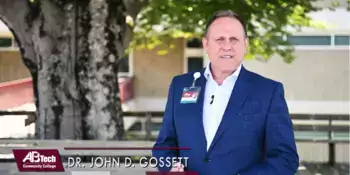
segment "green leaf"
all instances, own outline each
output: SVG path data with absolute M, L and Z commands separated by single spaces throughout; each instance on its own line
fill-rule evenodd
M 286 30 L 287 26 L 292 27 L 299 31 L 302 27 L 327 28 L 325 24 L 312 20 L 308 17 L 308 13 L 319 10 L 311 5 L 317 0 L 271 0 L 267 1 L 263 0 L 247 0 L 243 1 L 221 0 L 151 0 L 149 4 L 141 11 L 138 17 L 134 32 L 134 37 L 131 46 L 140 48 L 147 48 L 151 49 L 160 44 L 165 43 L 172 39 L 181 37 L 186 38 L 201 38 L 205 30 L 205 26 L 208 19 L 215 11 L 226 9 L 232 10 L 240 16 L 247 22 L 246 26 L 249 37 L 249 52 L 246 56 L 246 59 L 251 59 L 258 58 L 266 61 L 274 55 L 279 55 L 286 63 L 290 63 L 296 58 L 293 54 L 293 48 L 287 42 L 282 39 L 282 36 L 287 36 L 291 34 Z M 262 33 L 260 29 L 265 29 Z M 282 45 L 285 47 L 280 47 Z

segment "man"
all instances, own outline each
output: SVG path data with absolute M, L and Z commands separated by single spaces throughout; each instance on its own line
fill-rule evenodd
M 244 23 L 237 15 L 230 11 L 221 11 L 214 14 L 207 25 L 205 36 L 202 40 L 203 46 L 210 59 L 210 64 L 204 69 L 197 73 L 190 73 L 174 77 L 171 83 L 162 126 L 157 140 L 154 146 L 153 156 L 157 158 L 178 157 L 188 157 L 187 167 L 182 163 L 177 163 L 172 167 L 158 166 L 159 171 L 194 171 L 202 175 L 294 175 L 297 171 L 299 162 L 292 125 L 284 95 L 284 89 L 281 83 L 261 76 L 245 69 L 242 63 L 247 50 L 248 41 Z M 197 99 L 189 98 L 192 94 L 199 94 Z M 181 150 L 184 146 L 191 150 Z M 177 148 L 179 149 L 157 149 L 161 148 Z

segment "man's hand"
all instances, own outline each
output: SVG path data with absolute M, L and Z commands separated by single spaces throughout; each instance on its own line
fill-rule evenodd
M 171 168 L 170 172 L 184 172 L 184 165 L 179 162 L 178 162 L 174 164 L 172 170 Z

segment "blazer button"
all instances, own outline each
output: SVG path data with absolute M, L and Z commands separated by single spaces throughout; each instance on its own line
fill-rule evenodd
M 211 160 L 207 157 L 205 157 L 204 162 L 210 162 Z

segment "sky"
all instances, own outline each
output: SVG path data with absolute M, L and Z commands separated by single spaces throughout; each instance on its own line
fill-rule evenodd
M 344 31 L 350 31 L 350 12 L 349 12 L 344 8 L 339 8 L 335 11 L 331 11 L 327 9 L 326 9 L 321 12 L 316 12 L 312 13 L 309 15 L 313 20 L 325 22 L 325 23 L 336 26 L 337 28 L 338 29 Z

